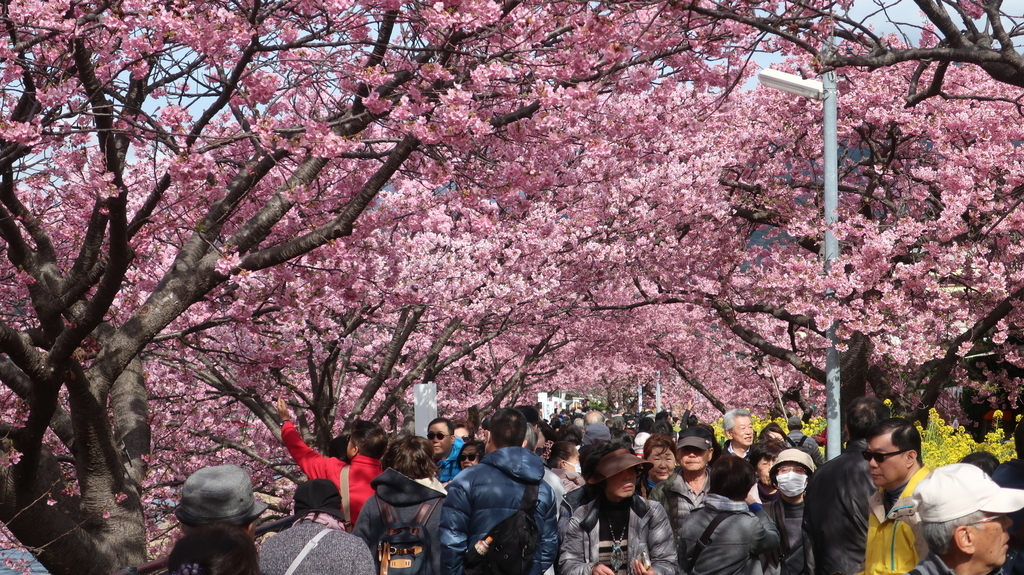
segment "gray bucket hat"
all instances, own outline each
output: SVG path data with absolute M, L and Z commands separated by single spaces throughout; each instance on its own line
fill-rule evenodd
M 222 522 L 245 525 L 255 520 L 266 510 L 268 504 L 255 500 L 250 477 L 246 471 L 236 465 L 223 465 L 199 469 L 184 482 L 181 493 L 181 501 L 174 513 L 181 523 L 191 526 Z

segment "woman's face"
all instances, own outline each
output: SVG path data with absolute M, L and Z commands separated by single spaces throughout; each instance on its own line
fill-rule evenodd
M 577 465 L 581 462 L 578 454 L 570 456 L 568 459 L 561 460 L 559 464 L 559 468 L 569 470 L 575 470 Z
M 458 458 L 460 469 L 465 469 L 477 465 L 482 457 L 479 447 L 475 446 L 469 446 L 463 448 Z
M 637 478 L 637 467 L 631 467 L 609 477 L 605 481 L 605 495 L 609 501 L 616 502 L 632 496 L 635 490 L 635 482 Z
M 648 476 L 650 480 L 656 483 L 666 480 L 671 474 L 675 468 L 676 464 L 676 460 L 672 451 L 663 447 L 652 450 L 651 455 L 645 459 L 652 463 L 653 467 L 648 472 Z
M 769 458 L 765 457 L 758 462 L 756 468 L 758 479 L 763 485 L 771 487 L 770 475 L 770 471 L 775 462 L 775 458 Z

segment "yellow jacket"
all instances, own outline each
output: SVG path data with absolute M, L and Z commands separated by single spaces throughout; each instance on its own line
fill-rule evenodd
M 918 483 L 930 473 L 931 469 L 923 467 L 913 475 L 901 495 L 887 515 L 884 510 L 884 496 L 882 488 L 875 492 L 868 500 L 869 510 L 864 575 L 882 575 L 903 574 L 911 571 L 928 552 L 927 545 L 920 533 L 920 524 L 915 505 L 911 498 Z

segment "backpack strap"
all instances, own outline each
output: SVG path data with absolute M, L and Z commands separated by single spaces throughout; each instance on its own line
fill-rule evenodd
M 386 502 L 382 502 L 379 497 L 375 497 L 379 512 L 383 519 L 385 527 L 389 524 L 394 522 L 394 510 L 392 506 Z
M 803 447 L 806 442 L 809 438 L 808 436 L 804 435 L 800 440 L 800 441 L 797 446 L 798 447 Z
M 389 568 L 392 554 L 390 545 L 382 539 L 377 543 L 377 558 L 379 565 L 378 575 L 388 575 Z M 386 502 L 382 502 L 379 497 L 373 497 L 377 504 L 381 516 L 383 520 L 383 530 L 382 535 L 388 535 L 388 526 L 394 522 L 394 510 L 392 506 Z
M 535 484 L 526 484 L 524 494 L 519 509 L 525 511 L 531 515 L 535 513 L 536 505 L 538 501 L 540 483 Z
M 340 476 L 340 486 L 341 484 L 340 494 L 342 502 L 342 510 L 346 527 L 346 531 L 350 529 L 352 522 L 351 515 L 351 506 L 349 480 L 351 465 L 347 465 L 342 468 Z
M 425 526 L 428 519 L 433 513 L 442 498 L 436 498 L 431 501 L 422 503 L 419 508 L 412 522 L 416 524 L 420 524 Z
M 316 548 L 320 540 L 330 532 L 331 528 L 325 528 L 318 533 L 309 541 L 306 544 L 292 562 L 285 573 L 285 575 L 292 575 L 297 569 L 302 562 L 311 551 Z
M 712 520 L 698 540 L 695 548 L 693 552 L 693 557 L 691 567 L 695 566 L 700 555 L 712 541 L 711 536 L 719 525 L 727 518 L 734 514 L 727 512 L 719 512 Z

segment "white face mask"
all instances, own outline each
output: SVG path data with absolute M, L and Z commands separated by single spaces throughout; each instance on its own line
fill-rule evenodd
M 578 474 L 578 475 L 582 473 L 582 468 L 580 463 L 572 463 L 574 471 Z
M 807 485 L 808 477 L 804 475 L 794 472 L 788 472 L 777 475 L 777 484 L 782 494 L 788 497 L 796 497 L 802 494 L 805 490 Z

